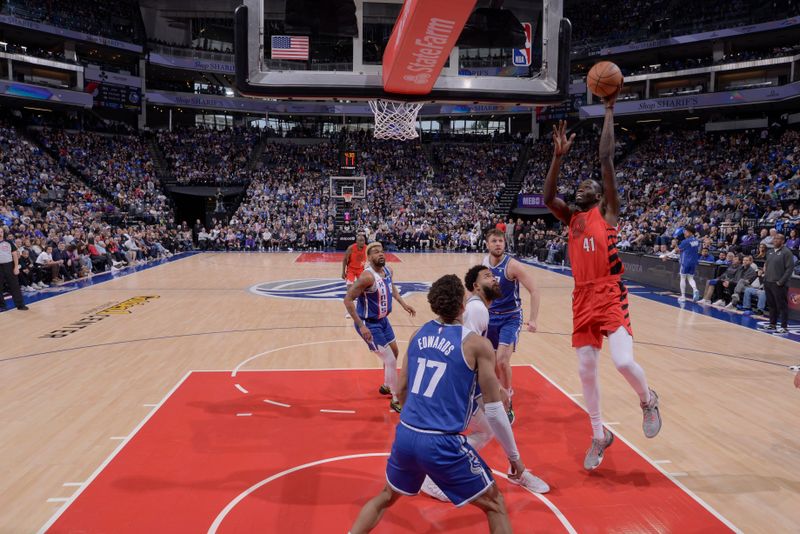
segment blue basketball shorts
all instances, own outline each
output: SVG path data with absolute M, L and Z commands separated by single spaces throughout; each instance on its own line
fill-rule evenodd
M 406 495 L 417 495 L 427 474 L 457 507 L 470 503 L 489 489 L 494 482 L 490 469 L 462 434 L 444 434 L 423 432 L 411 429 L 400 423 L 397 427 L 395 439 L 387 465 L 386 474 L 389 485 L 397 492 Z
M 697 262 L 693 264 L 681 264 L 680 269 L 680 274 L 683 275 L 694 275 L 696 271 L 697 266 Z
M 522 310 L 517 311 L 503 314 L 495 313 L 490 313 L 490 317 L 487 332 L 487 337 L 491 342 L 495 350 L 501 345 L 510 345 L 515 350 L 523 322 Z
M 387 316 L 382 319 L 377 320 L 363 321 L 372 334 L 373 338 L 372 342 L 366 342 L 370 350 L 374 352 L 378 351 L 380 347 L 387 346 L 392 342 L 395 341 L 395 334 L 389 321 Z M 359 329 L 354 324 L 355 330 L 361 336 Z

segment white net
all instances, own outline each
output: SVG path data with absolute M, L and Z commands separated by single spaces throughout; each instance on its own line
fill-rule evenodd
M 424 103 L 418 102 L 406 102 L 387 100 L 370 100 L 369 104 L 375 118 L 375 125 L 374 138 L 379 139 L 410 140 L 419 137 L 416 127 L 417 114 Z

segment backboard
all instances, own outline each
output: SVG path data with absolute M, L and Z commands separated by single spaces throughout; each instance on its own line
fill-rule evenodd
M 366 198 L 366 180 L 365 176 L 329 176 L 330 190 L 330 194 L 332 198 L 343 198 L 347 192 L 352 195 L 352 198 L 361 199 Z
M 478 0 L 430 91 L 424 94 L 398 94 L 384 89 L 386 50 L 400 16 L 401 27 L 414 0 L 392 0 L 244 0 L 235 17 L 236 84 L 243 95 L 284 100 L 350 100 L 389 99 L 411 101 L 455 103 L 503 103 L 543 105 L 561 102 L 568 96 L 569 54 L 571 27 L 568 20 L 562 18 L 563 0 Z

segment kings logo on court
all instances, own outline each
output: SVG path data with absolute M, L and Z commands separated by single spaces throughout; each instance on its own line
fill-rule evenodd
M 343 279 L 298 279 L 296 280 L 284 280 L 267 282 L 255 285 L 249 288 L 249 292 L 263 296 L 277 298 L 312 300 L 342 300 L 346 294 L 347 288 Z M 402 296 L 414 293 L 428 293 L 431 284 L 427 282 L 394 282 Z

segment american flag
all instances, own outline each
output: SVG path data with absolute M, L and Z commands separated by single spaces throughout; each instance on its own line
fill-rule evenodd
M 308 60 L 309 54 L 309 38 L 306 36 L 276 36 L 271 36 L 271 59 L 278 59 Z

